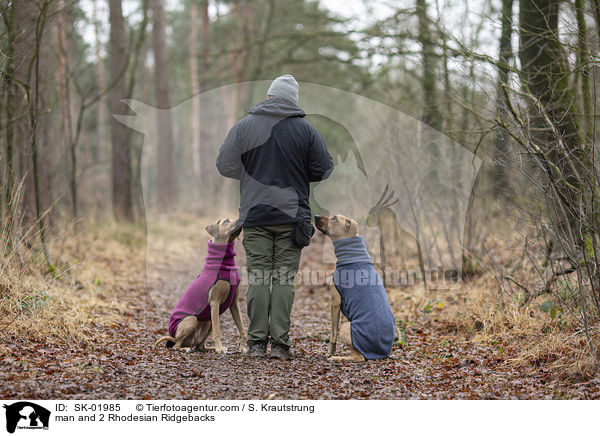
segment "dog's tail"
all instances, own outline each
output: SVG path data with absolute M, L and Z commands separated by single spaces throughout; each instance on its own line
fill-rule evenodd
M 176 342 L 176 339 L 171 336 L 164 336 L 160 338 L 154 343 L 155 348 L 158 344 L 159 344 L 164 341 L 170 341 L 174 343 Z

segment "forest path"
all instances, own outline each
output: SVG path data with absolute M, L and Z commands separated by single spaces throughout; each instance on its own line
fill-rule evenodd
M 6 358 L 0 361 L 0 398 L 65 399 L 397 399 L 413 398 L 470 399 L 589 397 L 582 392 L 562 392 L 546 382 L 546 375 L 539 370 L 521 371 L 505 364 L 511 353 L 499 346 L 486 346 L 467 340 L 453 332 L 451 326 L 428 315 L 418 316 L 406 327 L 407 345 L 403 348 L 395 345 L 390 359 L 360 363 L 330 363 L 325 357 L 330 329 L 327 285 L 304 285 L 297 288 L 292 317 L 291 337 L 296 358 L 286 361 L 247 357 L 239 353 L 237 333 L 229 311 L 222 316 L 222 338 L 230 353 L 224 355 L 208 352 L 181 353 L 161 347 L 153 348 L 154 341 L 165 332 L 171 308 L 195 272 L 182 263 L 172 262 L 154 269 L 148 279 L 154 289 L 162 289 L 150 298 L 146 292 L 123 289 L 123 298 L 130 302 L 128 311 L 118 325 L 96 325 L 98 335 L 86 346 L 75 343 L 67 349 L 50 341 L 33 343 L 18 339 L 9 345 L 20 359 Z M 315 238 L 313 244 L 303 252 L 301 268 L 318 267 L 324 238 Z M 247 327 L 248 321 L 245 312 L 245 287 L 241 287 L 241 305 Z M 393 299 L 394 313 L 399 311 L 400 299 Z M 243 265 L 243 252 L 237 259 Z

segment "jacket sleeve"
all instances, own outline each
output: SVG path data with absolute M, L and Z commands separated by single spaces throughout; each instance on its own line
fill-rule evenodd
M 242 174 L 243 166 L 241 159 L 241 146 L 238 140 L 237 134 L 238 128 L 238 124 L 235 124 L 230 130 L 219 150 L 216 162 L 216 167 L 221 175 L 238 180 L 240 180 Z
M 315 182 L 327 179 L 334 168 L 332 156 L 328 153 L 325 142 L 323 138 L 316 128 L 312 126 L 310 134 L 311 138 L 308 155 L 308 182 Z

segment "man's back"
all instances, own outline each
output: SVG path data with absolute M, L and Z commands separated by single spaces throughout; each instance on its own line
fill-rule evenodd
M 309 204 L 310 182 L 322 180 L 328 176 L 333 168 L 333 161 L 327 151 L 322 137 L 316 129 L 304 119 L 305 113 L 294 103 L 280 97 L 274 97 L 261 102 L 251 110 L 249 115 L 238 122 L 231 130 L 221 148 L 217 160 L 217 167 L 222 175 L 240 180 L 240 217 L 246 227 L 286 224 L 309 218 L 311 214 Z

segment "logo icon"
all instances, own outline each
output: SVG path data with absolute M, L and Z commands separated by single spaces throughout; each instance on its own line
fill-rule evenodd
M 6 428 L 9 433 L 14 433 L 17 428 L 22 429 L 48 429 L 51 412 L 43 407 L 31 402 L 22 401 L 8 405 L 4 405 L 6 416 Z

